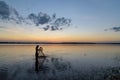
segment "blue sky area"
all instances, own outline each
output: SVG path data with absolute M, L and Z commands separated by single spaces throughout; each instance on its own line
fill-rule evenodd
M 62 17 L 64 17 L 70 19 L 71 19 L 71 25 L 63 30 L 59 31 L 60 30 L 50 31 L 40 31 L 40 34 L 37 29 L 36 31 L 36 34 L 32 35 L 35 36 L 42 34 L 41 33 L 47 37 L 47 33 L 48 34 L 54 39 L 61 39 L 57 41 L 61 41 L 62 39 L 60 38 L 65 38 L 66 36 L 66 40 L 64 41 L 77 41 L 100 42 L 112 41 L 113 42 L 120 42 L 120 4 L 120 0 L 4 0 L 9 6 L 16 9 L 16 10 L 21 16 L 26 17 L 31 13 L 33 13 L 37 14 L 40 12 L 46 13 L 47 14 L 51 16 L 52 15 L 55 13 L 57 18 Z M 12 40 L 12 38 L 5 38 L 7 37 L 3 30 L 1 30 L 1 33 L 5 35 L 3 38 L 1 34 L 0 36 L 2 37 L 1 41 L 6 40 Z M 0 26 L 4 26 L 5 23 L 1 23 L 2 25 Z M 40 39 L 35 40 L 37 41 L 41 41 L 41 37 Z M 42 39 L 42 41 L 46 41 L 45 39 Z M 73 39 L 69 39 L 73 37 L 75 38 Z M 15 40 L 20 40 L 16 38 Z M 32 37 L 33 36 L 29 37 L 31 39 Z M 27 30 L 31 32 L 29 29 Z M 19 26 L 18 24 L 15 25 Z M 27 35 L 29 34 L 24 33 Z M 11 22 L 10 25 L 12 25 Z M 15 37 L 17 35 L 16 33 Z M 64 37 L 61 37 L 62 35 Z M 41 26 L 43 25 L 38 25 Z M 6 24 L 8 24 L 7 22 Z M 59 35 L 60 37 L 58 37 Z M 48 37 L 47 39 L 49 39 Z M 19 32 L 19 29 L 18 30 Z M 34 31 L 33 32 L 34 34 Z M 11 34 L 12 36 L 12 33 Z

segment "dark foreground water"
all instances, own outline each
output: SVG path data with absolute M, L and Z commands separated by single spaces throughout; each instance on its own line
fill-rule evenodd
M 41 46 L 44 48 L 44 52 L 47 57 L 45 58 L 39 58 L 38 61 L 36 61 L 35 56 L 35 46 L 37 45 L 0 45 L 0 80 L 120 80 L 120 45 L 92 45 L 79 45 L 81 44 L 76 45 L 66 44 L 62 45 L 54 44 L 43 44 L 39 46 Z

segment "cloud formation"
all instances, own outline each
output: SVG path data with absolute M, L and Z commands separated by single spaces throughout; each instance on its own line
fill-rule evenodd
M 41 24 L 42 25 L 48 23 L 50 20 L 51 19 L 49 15 L 45 13 L 39 12 L 41 13 L 37 13 L 39 14 L 37 15 L 33 13 L 29 14 L 28 17 L 29 19 L 33 21 L 36 25 L 37 26 L 39 26 Z
M 116 32 L 120 31 L 120 27 L 114 27 L 110 29 L 114 31 Z
M 5 19 L 9 18 L 10 13 L 9 8 L 9 7 L 4 1 L 0 1 L 0 18 Z
M 111 30 L 115 32 L 120 32 L 120 26 L 118 27 L 113 27 L 109 29 L 105 29 L 105 31 Z
M 22 17 L 23 16 L 20 16 L 18 12 L 13 8 L 11 7 L 3 1 L 0 1 L 0 19 L 5 21 L 5 20 L 9 21 L 13 21 L 18 24 L 23 22 L 24 21 Z
M 38 14 L 32 13 L 28 14 L 28 16 L 26 17 L 21 16 L 15 9 L 11 7 L 3 1 L 0 1 L 0 19 L 4 21 L 12 21 L 16 23 L 17 24 L 22 24 L 31 25 L 35 25 L 36 27 L 40 27 L 40 29 L 42 28 L 42 29 L 46 31 L 48 30 L 52 31 L 61 30 L 68 26 L 70 26 L 71 22 L 71 19 L 70 19 L 63 17 L 58 18 L 57 19 L 56 14 L 54 14 L 51 16 L 46 13 L 40 12 Z M 45 26 L 43 27 L 40 26 Z
M 56 18 L 56 14 L 54 14 L 51 16 L 46 13 L 39 12 L 38 15 L 37 15 L 33 13 L 32 13 L 28 15 L 28 19 L 29 19 L 37 26 L 47 24 L 45 27 L 42 28 L 46 31 L 49 30 L 53 31 L 57 30 L 61 30 L 66 26 L 70 26 L 71 20 L 64 17 L 60 18 Z M 63 28 L 63 26 L 64 26 L 64 27 Z

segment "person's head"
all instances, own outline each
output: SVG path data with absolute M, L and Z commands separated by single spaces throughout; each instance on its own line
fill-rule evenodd
M 38 48 L 40 46 L 38 45 L 35 47 Z

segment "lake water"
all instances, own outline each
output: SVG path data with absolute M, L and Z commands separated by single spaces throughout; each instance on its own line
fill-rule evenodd
M 120 45 L 113 45 L 107 44 L 109 45 L 97 44 L 39 44 L 44 48 L 44 52 L 47 57 L 45 58 L 39 58 L 37 63 L 36 61 L 35 56 L 35 49 L 36 45 L 34 44 L 21 44 L 17 45 L 0 45 L 0 80 L 120 80 Z

